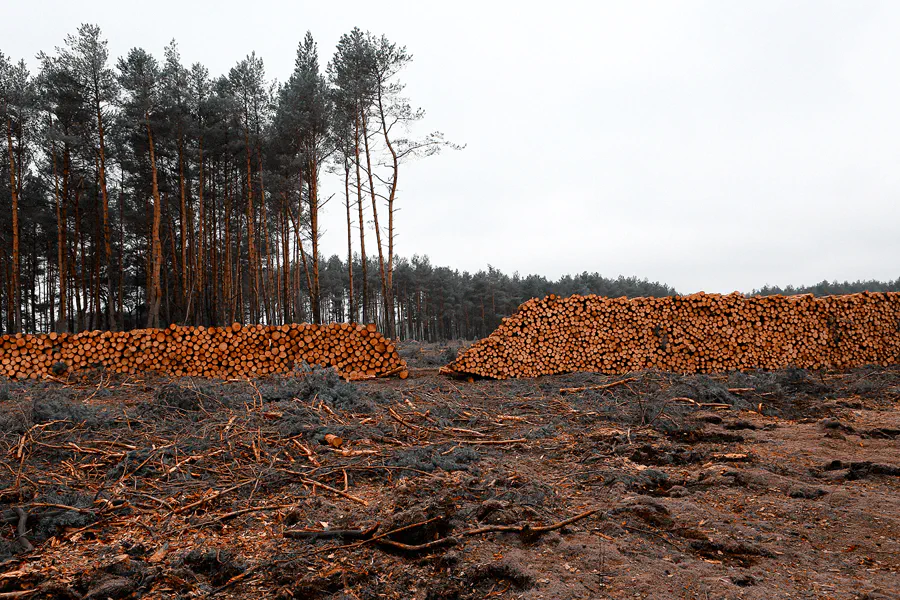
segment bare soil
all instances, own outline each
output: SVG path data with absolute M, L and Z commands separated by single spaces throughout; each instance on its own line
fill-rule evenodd
M 577 374 L 505 382 L 452 380 L 418 367 L 406 381 L 390 379 L 348 384 L 323 369 L 252 382 L 110 377 L 96 372 L 66 383 L 6 383 L 0 389 L 0 598 L 395 598 L 439 600 L 487 598 L 900 598 L 900 367 L 833 372 L 788 371 L 686 376 L 648 371 L 617 377 Z

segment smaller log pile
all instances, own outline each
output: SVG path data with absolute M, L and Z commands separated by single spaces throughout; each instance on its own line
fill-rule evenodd
M 344 378 L 356 380 L 391 375 L 408 376 L 408 371 L 394 344 L 376 331 L 375 325 L 337 324 L 326 325 L 292 324 L 279 326 L 243 325 L 236 323 L 227 327 L 184 327 L 172 325 L 165 329 L 141 329 L 122 332 L 90 331 L 74 334 L 0 335 L 0 377 L 37 379 L 61 375 L 71 371 L 99 368 L 118 373 L 154 372 L 171 376 L 254 377 L 277 373 L 290 373 L 299 362 L 335 367 Z
M 524 303 L 488 337 L 473 344 L 442 372 L 500 379 L 537 376 L 579 371 L 619 374 L 650 368 L 683 373 L 702 373 L 753 369 L 810 368 L 847 368 L 871 364 L 884 365 L 900 363 L 900 293 L 865 293 L 817 298 L 811 295 L 755 297 L 698 293 L 693 295 L 658 298 L 611 299 L 590 295 L 561 299 L 553 295 Z

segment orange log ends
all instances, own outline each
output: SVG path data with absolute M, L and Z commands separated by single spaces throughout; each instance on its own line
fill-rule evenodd
M 693 295 L 656 298 L 613 299 L 595 296 L 549 297 L 527 301 L 488 337 L 473 344 L 441 372 L 498 379 L 528 377 L 580 371 L 619 374 L 648 369 L 688 373 L 704 373 L 734 370 L 796 368 L 818 369 L 900 364 L 900 292 L 856 294 L 815 298 L 811 295 L 752 297 L 698 293 Z
M 186 327 L 171 325 L 165 329 L 143 329 L 120 332 L 87 331 L 75 334 L 0 335 L 0 376 L 11 378 L 40 378 L 57 377 L 68 372 L 94 368 L 120 373 L 154 372 L 166 375 L 220 377 L 254 377 L 278 373 L 289 373 L 300 362 L 333 367 L 346 379 L 363 379 L 393 375 L 405 376 L 408 368 L 392 342 L 377 332 L 374 325 L 334 324 L 327 325 L 295 324 L 276 326 L 244 326 L 236 323 L 224 328 Z

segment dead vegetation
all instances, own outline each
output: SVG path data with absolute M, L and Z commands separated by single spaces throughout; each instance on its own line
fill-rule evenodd
M 895 448 L 900 425 L 900 369 L 875 367 L 842 372 L 784 371 L 687 376 L 648 370 L 617 377 L 577 374 L 518 381 L 465 383 L 414 371 L 414 377 L 348 384 L 327 369 L 310 368 L 301 376 L 224 381 L 189 378 L 157 379 L 87 374 L 67 384 L 11 381 L 0 390 L 0 521 L 0 598 L 414 598 L 418 599 L 652 597 L 802 597 L 811 591 L 830 598 L 896 598 L 900 565 L 900 465 Z

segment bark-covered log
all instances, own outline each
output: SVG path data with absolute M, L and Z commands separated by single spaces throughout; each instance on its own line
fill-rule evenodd
M 326 325 L 294 324 L 278 326 L 243 326 L 236 323 L 228 327 L 180 327 L 172 325 L 165 329 L 143 329 L 124 332 L 91 331 L 74 334 L 0 335 L 0 374 L 12 378 L 43 378 L 89 368 L 102 368 L 110 372 L 127 373 L 155 372 L 175 376 L 249 377 L 290 372 L 301 362 L 335 367 L 347 379 L 362 379 L 396 374 L 404 378 L 408 370 L 392 341 L 382 336 L 373 325 L 339 324 Z
M 811 295 L 748 297 L 736 293 L 728 295 L 706 294 L 657 298 L 612 299 L 595 296 L 549 297 L 527 301 L 489 336 L 460 354 L 444 371 L 493 378 L 529 377 L 577 371 L 619 374 L 650 368 L 685 373 L 796 367 L 809 369 L 854 367 L 871 364 L 886 365 L 900 363 L 900 292 L 856 294 L 815 298 Z

